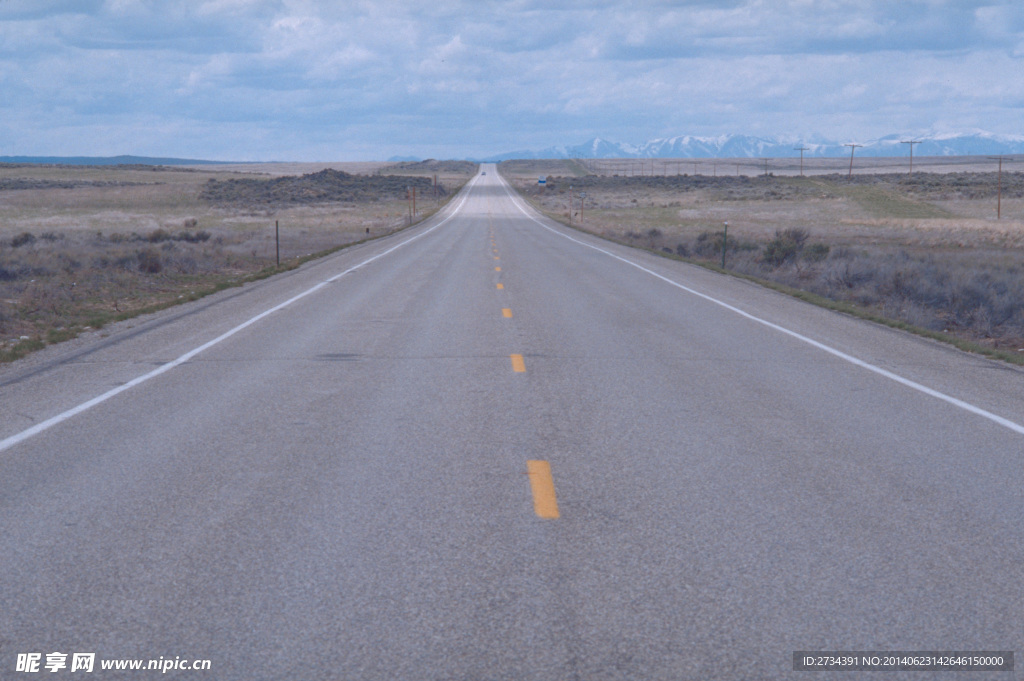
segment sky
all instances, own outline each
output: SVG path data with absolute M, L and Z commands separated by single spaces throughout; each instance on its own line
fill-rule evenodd
M 1019 0 L 700 0 L 668 2 L 636 0 L 419 0 L 415 2 L 306 0 L 0 0 L 0 155 L 142 155 L 246 161 L 353 161 L 405 156 L 440 158 L 483 157 L 515 150 L 578 144 L 595 137 L 634 144 L 677 135 L 715 136 L 732 133 L 807 140 L 867 141 L 893 133 L 918 135 L 981 131 L 1024 135 L 1024 3 Z

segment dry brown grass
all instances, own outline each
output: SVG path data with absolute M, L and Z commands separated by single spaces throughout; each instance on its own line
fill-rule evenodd
M 78 329 L 97 326 L 151 307 L 191 299 L 246 278 L 271 273 L 275 265 L 275 222 L 280 224 L 280 255 L 283 267 L 311 255 L 395 231 L 409 224 L 408 202 L 390 195 L 380 199 L 326 203 L 297 203 L 288 206 L 223 204 L 199 199 L 207 181 L 301 174 L 323 170 L 328 164 L 255 164 L 246 166 L 204 166 L 192 169 L 0 165 L 0 360 L 12 359 L 43 343 L 73 336 Z M 473 175 L 472 167 L 438 171 L 440 184 L 455 191 Z M 329 164 L 348 173 L 389 173 L 390 164 Z M 423 197 L 417 203 L 417 221 L 437 210 L 440 203 Z M 3 189 L 5 183 L 27 188 Z
M 863 176 L 850 181 L 843 175 L 748 177 L 613 176 L 617 161 L 554 162 L 501 164 L 501 171 L 537 208 L 567 224 L 570 186 L 574 197 L 572 224 L 603 236 L 675 256 L 680 255 L 711 263 L 720 262 L 723 224 L 728 221 L 729 244 L 728 263 L 731 270 L 858 306 L 871 313 L 1000 348 L 1024 349 L 1024 199 L 1019 194 L 1024 176 L 1004 174 L 1004 181 L 1014 181 L 1016 189 L 1003 195 L 1001 220 L 996 219 L 995 176 L 981 163 L 982 174 L 963 175 L 965 164 L 944 160 L 945 166 L 931 165 L 928 170 L 945 168 L 957 173 L 924 175 L 915 158 L 916 186 L 908 187 L 903 175 Z M 779 257 L 780 236 L 792 230 L 808 234 L 807 247 L 790 257 Z M 537 185 L 539 174 L 549 174 L 547 187 Z M 587 193 L 581 217 L 580 192 Z M 594 174 L 580 174 L 583 166 Z

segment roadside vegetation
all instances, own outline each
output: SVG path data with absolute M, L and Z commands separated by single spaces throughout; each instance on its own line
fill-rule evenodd
M 726 269 L 823 304 L 1024 363 L 1024 173 L 978 172 L 844 175 L 836 174 L 807 177 L 676 175 L 672 176 L 552 175 L 540 186 L 532 169 L 519 167 L 514 174 L 503 164 L 502 170 L 534 205 L 555 219 L 569 223 L 569 193 L 573 193 L 572 225 L 634 246 L 713 267 L 721 265 L 724 225 L 727 221 Z M 997 199 L 1001 202 L 1002 219 L 996 220 Z
M 373 202 L 385 200 L 403 200 L 411 190 L 415 189 L 419 197 L 433 200 L 446 194 L 443 186 L 435 187 L 429 178 L 421 176 L 402 176 L 384 175 L 362 176 L 328 168 L 316 173 L 299 176 L 286 176 L 269 179 L 235 178 L 224 180 L 208 179 L 199 195 L 200 200 L 216 203 L 249 206 L 302 204 L 336 202 Z
M 97 167 L 0 164 L 0 361 L 11 361 L 50 343 L 61 342 L 82 332 L 290 269 L 308 260 L 352 244 L 402 229 L 413 220 L 407 188 L 417 189 L 416 222 L 432 214 L 475 173 L 475 167 L 427 161 L 402 175 L 393 164 L 360 164 L 356 173 L 329 168 L 300 175 L 259 174 L 260 166 L 235 171 L 137 166 Z M 275 222 L 280 230 L 280 266 L 275 238 Z

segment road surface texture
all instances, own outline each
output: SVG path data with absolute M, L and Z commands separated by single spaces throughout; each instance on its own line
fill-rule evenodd
M 909 335 L 814 307 L 746 282 L 600 240 L 543 220 L 512 195 L 493 166 L 487 166 L 443 212 L 411 230 L 352 248 L 292 272 L 119 327 L 109 336 L 57 347 L 0 371 L 0 678 L 63 678 L 77 653 L 95 653 L 93 678 L 581 680 L 630 679 L 851 679 L 857 674 L 793 671 L 797 651 L 1024 651 L 1024 372 Z M 101 660 L 209 660 L 210 670 L 101 671 Z M 907 673 L 884 678 L 1015 678 L 1013 672 Z M 67 667 L 52 673 L 45 666 L 51 653 L 64 653 Z

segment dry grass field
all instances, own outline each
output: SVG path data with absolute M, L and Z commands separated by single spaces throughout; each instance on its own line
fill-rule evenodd
M 425 162 L 400 164 L 261 164 L 183 168 L 143 166 L 53 166 L 0 164 L 0 360 L 11 360 L 44 345 L 149 309 L 199 297 L 205 293 L 276 271 L 275 223 L 279 223 L 281 268 L 295 266 L 303 258 L 395 231 L 410 223 L 407 186 L 417 186 L 417 221 L 430 215 L 477 171 L 470 163 Z M 434 176 L 440 188 L 435 197 Z
M 639 162 L 615 160 L 504 162 L 499 169 L 536 207 L 564 223 L 569 223 L 569 196 L 573 196 L 572 225 L 625 243 L 711 265 L 721 263 L 724 225 L 727 221 L 726 266 L 731 271 L 840 303 L 845 309 L 907 325 L 938 336 L 947 335 L 1001 351 L 1003 357 L 1024 358 L 1024 173 L 1008 171 L 1014 166 L 1006 163 L 1000 178 L 990 159 L 915 159 L 913 176 L 908 173 L 907 159 L 867 159 L 849 176 L 847 163 L 838 159 L 807 161 L 801 177 L 797 160 L 770 160 L 768 176 L 749 160 L 647 161 L 643 171 Z M 997 219 L 997 202 L 1001 183 L 1001 219 Z M 540 175 L 548 176 L 546 186 L 537 184 Z M 785 173 L 774 175 L 773 164 Z

